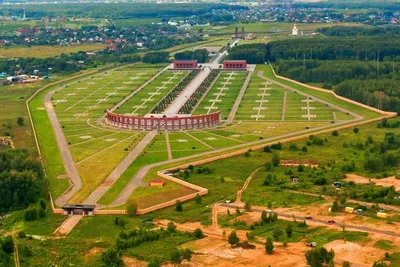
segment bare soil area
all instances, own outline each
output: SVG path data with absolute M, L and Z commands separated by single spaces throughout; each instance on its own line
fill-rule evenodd
M 356 183 L 365 184 L 372 182 L 373 183 L 380 186 L 389 187 L 394 186 L 396 191 L 400 191 L 400 180 L 396 179 L 395 176 L 391 176 L 386 178 L 379 179 L 375 178 L 369 178 L 361 176 L 354 174 L 346 174 L 346 181 L 352 181 Z

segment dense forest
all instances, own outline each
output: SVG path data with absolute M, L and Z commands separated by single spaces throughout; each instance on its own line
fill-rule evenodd
M 78 4 L 73 3 L 69 4 L 30 5 L 26 7 L 26 16 L 30 18 L 57 17 L 57 16 L 74 17 L 105 18 L 121 19 L 128 18 L 160 18 L 165 17 L 169 18 L 174 17 L 189 17 L 195 15 L 200 15 L 208 13 L 214 10 L 224 9 L 229 10 L 239 10 L 248 9 L 247 7 L 241 6 L 222 4 L 200 3 L 191 4 L 187 3 L 182 3 L 178 5 L 169 3 L 162 3 L 158 4 L 154 3 L 83 3 Z M 12 15 L 21 16 L 23 12 L 23 6 L 8 6 L 0 8 L 0 15 Z
M 200 63 L 204 63 L 207 61 L 208 55 L 208 51 L 205 49 L 196 49 L 198 50 L 191 51 L 189 50 L 177 53 L 174 56 L 176 60 L 191 60 L 189 59 L 197 60 L 199 64 Z
M 400 35 L 400 27 L 395 26 L 387 27 L 368 27 L 348 26 L 350 27 L 342 26 L 335 26 L 333 27 L 326 27 L 317 29 L 317 33 L 318 32 L 326 36 L 352 36 L 350 37 L 359 36 L 396 36 Z
M 43 177 L 41 163 L 31 158 L 27 150 L 8 150 L 0 152 L 0 211 L 4 212 L 17 209 L 25 208 L 31 204 L 37 202 L 39 198 L 45 194 L 45 181 Z
M 400 38 L 384 38 L 377 36 L 354 36 L 352 37 L 336 37 L 326 38 L 322 37 L 290 39 L 271 42 L 266 45 L 268 58 L 272 63 L 278 59 L 305 59 L 334 60 L 392 60 L 400 61 Z
M 237 60 L 241 60 L 242 59 L 247 60 L 248 63 L 253 64 L 264 64 L 267 60 L 267 53 L 265 44 L 260 44 L 255 44 L 242 45 L 234 47 L 229 51 L 229 53 L 227 59 Z

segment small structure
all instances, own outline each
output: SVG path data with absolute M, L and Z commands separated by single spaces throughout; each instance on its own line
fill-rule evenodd
M 223 63 L 223 69 L 240 69 L 242 70 L 247 68 L 247 64 L 246 60 L 225 60 Z
M 351 207 L 345 207 L 345 212 L 350 213 L 354 213 L 354 211 L 355 209 Z
M 89 205 L 71 204 L 65 204 L 62 208 L 64 212 L 62 213 L 65 215 L 84 215 L 93 216 L 94 214 L 95 205 Z
M 298 183 L 299 179 L 300 178 L 293 178 L 292 181 L 294 183 Z
M 153 179 L 155 180 L 152 180 L 149 182 L 149 186 L 152 187 L 163 187 L 165 185 L 165 181 L 160 179 Z
M 337 181 L 333 183 L 333 186 L 336 187 L 341 187 L 342 184 L 340 184 L 342 183 Z
M 176 60 L 173 62 L 174 68 L 175 69 L 196 69 L 198 67 L 198 63 L 197 60 Z
M 382 218 L 384 219 L 388 217 L 388 214 L 384 212 L 377 212 L 377 217 Z

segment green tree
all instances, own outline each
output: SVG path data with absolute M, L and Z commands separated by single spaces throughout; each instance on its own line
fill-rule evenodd
M 193 251 L 189 249 L 184 249 L 182 252 L 182 259 L 187 260 L 185 261 L 190 261 L 192 257 Z
M 176 211 L 181 212 L 183 209 L 182 203 L 178 200 L 176 203 Z
M 202 202 L 202 197 L 198 194 L 197 193 L 195 200 L 195 201 L 197 204 L 201 204 Z
M 284 233 L 283 232 L 281 228 L 279 227 L 281 226 L 276 226 L 273 231 L 273 236 L 276 241 L 278 241 L 280 236 Z
M 353 130 L 353 131 L 356 135 L 359 131 L 359 128 L 355 127 Z
M 334 252 L 333 250 L 327 251 L 325 247 L 321 247 L 319 248 L 315 248 L 306 252 L 305 256 L 308 264 L 312 267 L 322 267 L 326 266 L 332 262 L 333 262 L 334 256 Z
M 2 249 L 5 253 L 10 254 L 14 252 L 14 243 L 13 239 L 11 235 L 8 235 L 2 242 Z
M 19 126 L 23 126 L 24 124 L 24 119 L 22 117 L 18 117 L 17 119 L 17 123 Z
M 127 203 L 126 211 L 127 209 L 127 214 L 132 217 L 137 215 L 138 204 L 137 203 L 133 198 L 130 198 Z
M 171 220 L 167 225 L 167 232 L 168 230 L 171 234 L 172 233 L 176 231 L 176 226 Z
M 197 239 L 200 239 L 204 237 L 204 235 L 201 229 L 200 228 L 197 228 L 196 230 L 195 228 L 194 235 Z
M 331 211 L 334 212 L 336 212 L 340 210 L 338 202 L 335 200 L 332 205 Z
M 102 254 L 101 259 L 104 267 L 119 267 L 124 266 L 124 264 L 121 257 L 121 253 L 114 248 L 110 248 Z
M 182 251 L 176 248 L 175 248 L 171 251 L 170 256 L 171 262 L 175 264 L 180 264 L 182 261 Z
M 293 231 L 293 227 L 291 223 L 289 223 L 286 227 L 285 231 L 288 238 L 292 237 Z
M 248 201 L 246 201 L 244 207 L 245 210 L 247 211 L 251 211 L 252 207 L 251 203 Z
M 389 267 L 385 262 L 381 261 L 378 261 L 374 262 L 374 263 L 372 267 Z
M 342 265 L 342 267 L 351 267 L 351 266 L 350 262 L 346 261 L 344 261 Z
M 270 222 L 268 220 L 267 214 L 265 210 L 263 210 L 261 216 L 261 218 L 262 222 L 266 223 Z
M 274 250 L 274 245 L 272 240 L 271 237 L 267 237 L 267 239 L 265 245 L 265 250 L 266 254 L 273 254 Z
M 280 164 L 280 160 L 279 153 L 275 152 L 274 152 L 272 156 L 272 161 L 271 161 L 272 163 L 275 167 L 279 165 Z
M 229 236 L 228 239 L 228 243 L 232 246 L 234 246 L 238 244 L 240 240 L 239 239 L 236 233 L 236 231 L 232 231 Z

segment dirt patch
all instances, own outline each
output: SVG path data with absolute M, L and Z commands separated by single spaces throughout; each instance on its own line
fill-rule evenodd
M 122 256 L 123 261 L 125 265 L 125 266 L 130 267 L 145 267 L 147 266 L 147 262 L 141 261 L 134 258 L 132 258 L 124 256 L 123 258 Z
M 327 250 L 333 249 L 335 252 L 335 263 L 340 264 L 344 261 L 349 261 L 352 265 L 362 267 L 368 267 L 372 266 L 374 262 L 384 257 L 385 251 L 373 247 L 367 246 L 362 246 L 358 244 L 341 240 L 336 240 L 324 246 Z
M 94 257 L 99 254 L 103 252 L 105 250 L 97 247 L 93 247 L 93 248 L 86 252 L 85 256 L 85 260 L 88 262 Z
M 369 178 L 361 176 L 354 174 L 346 174 L 346 178 L 345 181 L 352 181 L 356 183 L 362 184 L 366 184 L 371 182 L 376 184 L 377 185 L 381 186 L 388 187 L 394 186 L 396 191 L 400 191 L 400 180 L 396 179 L 395 176 L 391 176 L 386 178 L 379 179 L 375 178 Z
M 233 248 L 228 244 L 226 240 L 218 240 L 214 238 L 207 237 L 203 239 L 190 242 L 184 245 L 193 250 L 195 253 L 192 258 L 191 263 L 192 266 L 227 266 L 231 267 L 248 266 L 266 266 L 270 265 L 276 267 L 302 267 L 306 266 L 304 254 L 308 248 L 302 243 L 290 243 L 287 248 L 282 248 L 279 243 L 275 243 L 275 254 L 266 256 L 264 246 L 256 244 L 256 249 L 251 249 Z

